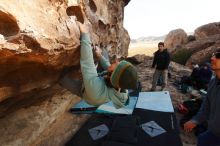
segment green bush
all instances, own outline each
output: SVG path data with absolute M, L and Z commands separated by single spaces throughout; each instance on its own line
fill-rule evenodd
M 180 64 L 185 65 L 187 60 L 191 57 L 192 53 L 193 52 L 187 49 L 181 49 L 177 51 L 171 56 L 171 60 L 175 62 Z

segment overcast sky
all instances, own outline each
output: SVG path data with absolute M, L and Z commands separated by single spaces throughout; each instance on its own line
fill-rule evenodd
M 205 24 L 212 22 L 220 22 L 220 0 L 131 0 L 125 8 L 124 22 L 124 26 L 128 31 L 131 38 L 134 39 L 144 36 L 161 36 L 166 34 L 170 31 L 174 29 L 181 28 L 188 32 L 192 32 L 198 27 Z

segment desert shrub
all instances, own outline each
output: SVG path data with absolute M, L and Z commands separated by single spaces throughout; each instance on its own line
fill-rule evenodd
M 175 62 L 180 64 L 185 65 L 185 64 L 190 57 L 191 57 L 192 53 L 193 52 L 187 49 L 181 49 L 177 51 L 171 56 L 171 60 Z

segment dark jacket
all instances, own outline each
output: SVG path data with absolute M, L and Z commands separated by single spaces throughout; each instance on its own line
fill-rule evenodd
M 207 69 L 201 68 L 199 71 L 199 76 L 200 74 L 199 79 L 199 80 L 207 84 L 208 84 L 212 76 L 212 70 L 208 67 Z
M 200 76 L 199 68 L 194 68 L 192 72 L 190 78 L 191 76 L 191 80 L 195 81 L 199 80 Z
M 155 67 L 156 64 L 156 69 L 161 70 L 169 69 L 168 68 L 170 61 L 170 56 L 167 50 L 168 49 L 164 49 L 161 53 L 159 50 L 154 53 L 154 58 L 153 62 L 152 67 Z
M 219 107 L 220 101 L 220 82 L 216 77 L 210 81 L 208 89 L 207 96 L 204 100 L 202 105 L 198 113 L 197 114 L 192 120 L 198 124 L 199 124 L 205 121 L 208 121 L 208 129 L 215 134 L 215 135 L 220 137 L 220 125 L 219 127 L 220 119 L 220 105 Z

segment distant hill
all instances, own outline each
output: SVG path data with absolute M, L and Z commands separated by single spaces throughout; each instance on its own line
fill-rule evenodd
M 166 36 L 167 35 L 162 35 L 164 36 L 153 36 L 141 37 L 137 39 L 131 39 L 130 43 L 131 42 L 132 43 L 136 43 L 151 42 L 157 42 L 164 41 Z M 187 35 L 192 35 L 195 33 L 193 32 L 187 32 Z
M 137 54 L 145 54 L 147 56 L 153 56 L 153 53 L 157 50 L 157 46 L 158 42 L 163 41 L 164 41 L 164 40 L 166 36 L 166 35 L 162 36 L 155 36 L 141 37 L 137 39 L 131 39 L 130 46 L 129 44 L 128 56 L 133 56 Z
M 147 56 L 153 56 L 153 53 L 158 49 L 157 44 L 160 42 L 164 42 L 164 41 L 166 37 L 166 35 L 162 35 L 164 36 L 155 36 L 141 37 L 137 39 L 131 39 L 128 51 L 128 56 L 133 56 L 139 54 L 145 54 Z M 194 33 L 190 32 L 186 34 L 191 35 Z
M 155 36 L 141 37 L 137 39 L 131 39 L 131 43 L 135 43 L 150 42 L 155 42 L 164 41 L 164 40 L 166 36 L 166 35 L 162 36 Z

